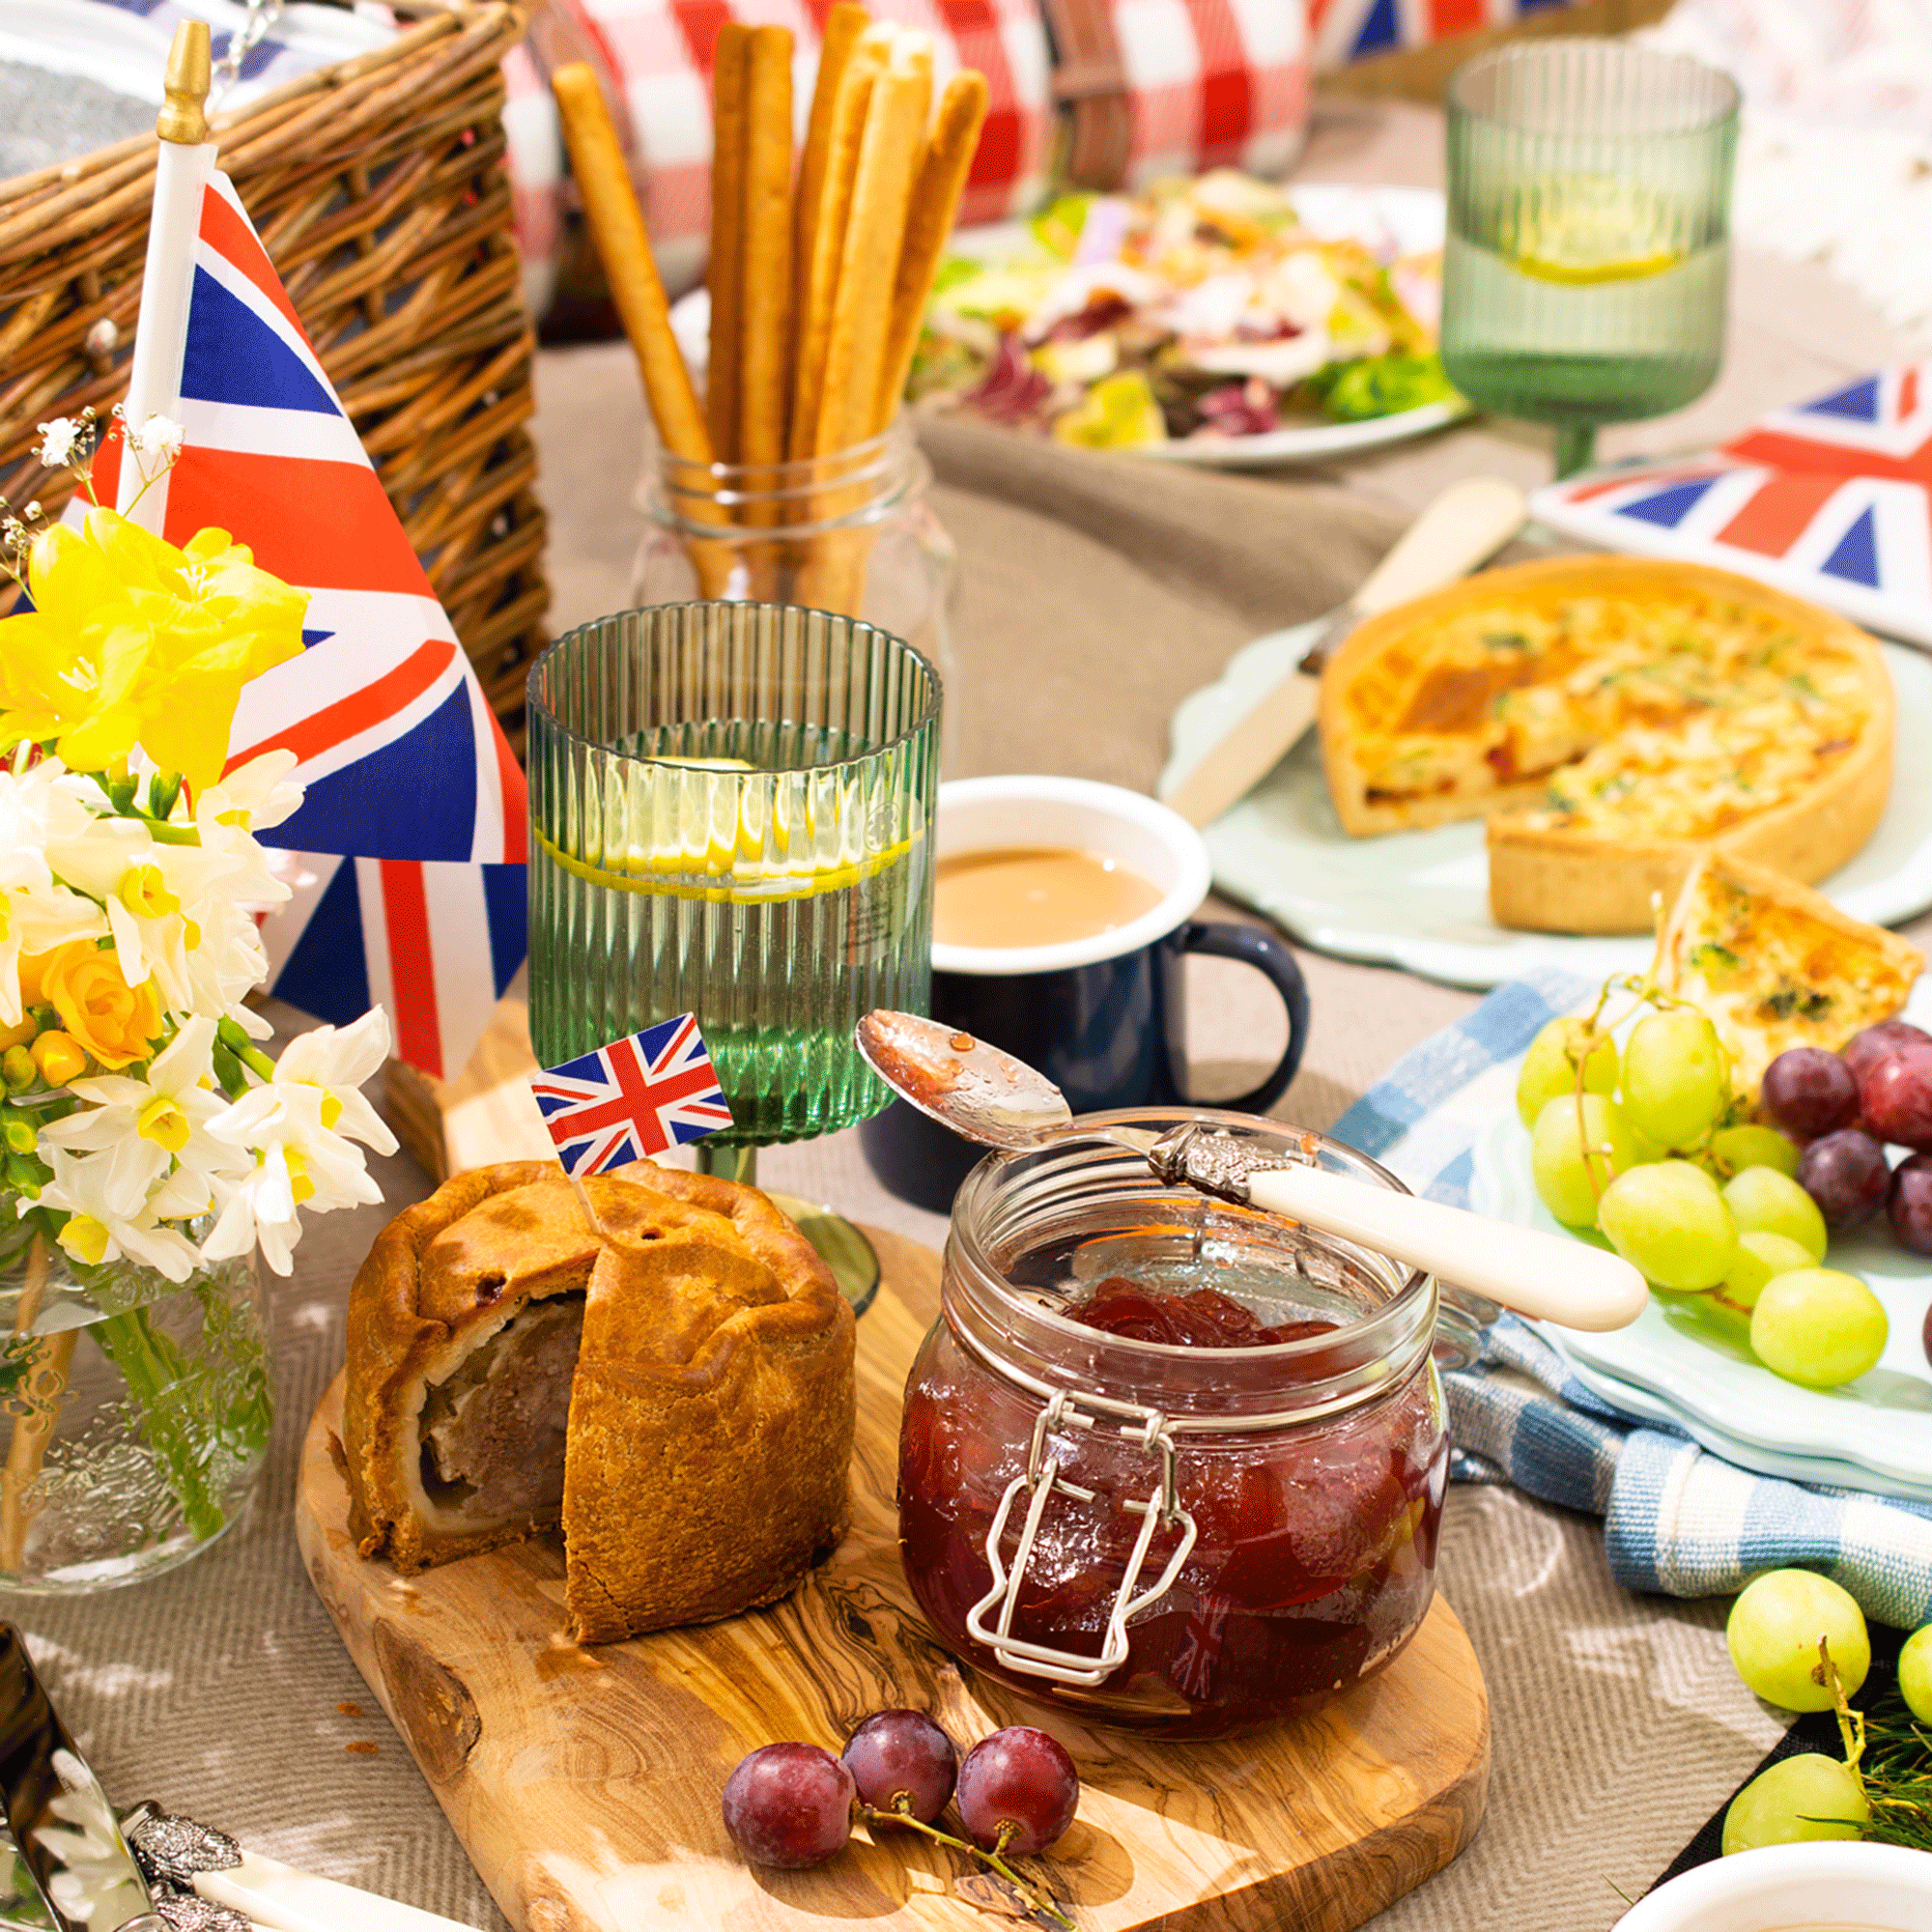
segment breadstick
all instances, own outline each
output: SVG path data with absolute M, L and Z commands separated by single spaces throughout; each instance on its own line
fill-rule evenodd
M 823 456 L 870 437 L 881 378 L 890 305 L 909 202 L 931 99 L 931 50 L 926 35 L 902 34 L 889 67 L 874 85 L 844 238 L 831 334 L 827 347 L 814 453 Z
M 809 270 L 806 305 L 797 322 L 799 340 L 788 453 L 795 460 L 812 456 L 847 223 L 873 87 L 885 66 L 896 30 L 885 25 L 866 29 L 847 61 L 836 99 Z
M 739 285 L 742 309 L 738 460 L 747 465 L 772 465 L 784 461 L 792 284 L 791 263 L 792 33 L 780 26 L 761 26 L 752 33 L 749 57 L 742 259 Z
M 719 30 L 714 57 L 714 135 L 711 246 L 707 276 L 711 298 L 706 413 L 715 459 L 725 464 L 739 462 L 744 191 L 748 118 L 747 103 L 751 28 L 727 19 Z
M 989 89 L 983 73 L 968 69 L 952 75 L 942 97 L 932 136 L 926 145 L 913 190 L 897 267 L 872 433 L 884 432 L 895 413 L 904 391 L 940 259 L 952 232 L 987 109 Z
M 559 68 L 552 78 L 564 136 L 597 250 L 639 365 L 647 399 L 663 443 L 677 457 L 706 465 L 712 461 L 712 449 L 704 418 L 669 324 L 666 295 L 655 265 L 645 225 L 604 99 L 591 68 L 579 62 Z
M 795 389 L 798 342 L 807 309 L 813 250 L 839 85 L 859 40 L 870 22 L 864 7 L 851 0 L 836 0 L 825 20 L 816 78 L 805 143 L 801 154 L 794 203 L 793 289 L 794 344 L 792 380 Z

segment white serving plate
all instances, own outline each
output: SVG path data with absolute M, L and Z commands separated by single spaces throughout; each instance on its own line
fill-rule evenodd
M 1862 1276 L 1886 1308 L 1890 1330 L 1880 1364 L 1855 1381 L 1829 1391 L 1810 1390 L 1777 1378 L 1740 1348 L 1693 1332 L 1664 1298 L 1654 1295 L 1635 1323 L 1604 1335 L 1562 1329 L 1560 1341 L 1567 1358 L 1667 1400 L 1672 1408 L 1747 1445 L 1864 1470 L 1920 1492 L 1932 1492 L 1932 1382 L 1920 1337 L 1928 1303 L 1932 1298 L 1932 1261 L 1896 1246 L 1882 1219 L 1874 1227 L 1833 1237 L 1827 1263 Z M 1470 1203 L 1478 1212 L 1553 1233 L 1565 1233 L 1537 1196 L 1530 1172 L 1530 1137 L 1511 1106 L 1475 1145 Z
M 1469 406 L 1459 398 L 1360 422 L 1337 422 L 1318 416 L 1256 437 L 1179 440 L 1135 448 L 1132 455 L 1209 467 L 1238 469 L 1335 459 L 1433 432 L 1470 414 Z M 1446 223 L 1444 197 L 1439 191 L 1410 187 L 1290 184 L 1290 192 L 1301 220 L 1325 240 L 1359 240 L 1385 259 L 1442 247 Z M 685 296 L 670 308 L 671 327 L 695 379 L 701 379 L 708 363 L 709 290 L 701 287 Z M 955 252 L 984 259 L 1014 254 L 1033 245 L 1024 223 L 1000 223 L 961 231 L 952 239 Z
M 1594 1369 L 1577 1358 L 1566 1345 L 1569 1332 L 1539 1323 L 1541 1334 L 1564 1357 L 1567 1369 L 1582 1386 L 1605 1402 L 1634 1417 L 1680 1431 L 1708 1450 L 1741 1468 L 1790 1481 L 1861 1491 L 1919 1502 L 1932 1502 L 1932 1488 L 1897 1480 L 1835 1459 L 1804 1456 L 1745 1440 L 1716 1427 L 1705 1418 L 1686 1412 L 1662 1396 Z
M 1595 980 L 1646 965 L 1654 947 L 1649 938 L 1593 938 L 1506 930 L 1489 918 L 1487 859 L 1482 820 L 1357 839 L 1343 832 L 1328 796 L 1317 734 L 1312 729 L 1259 785 L 1205 831 L 1219 890 L 1257 908 L 1305 944 L 1341 956 L 1393 965 L 1456 985 L 1487 989 L 1539 969 L 1559 969 Z M 1899 776 L 1880 828 L 1862 851 L 1818 888 L 1847 912 L 1878 924 L 1893 924 L 1932 907 L 1932 785 L 1918 781 L 1932 767 L 1932 658 L 1889 642 L 1882 647 L 1899 697 L 1895 768 Z M 1267 635 L 1235 654 L 1218 681 L 1184 697 L 1170 723 L 1171 752 L 1156 790 L 1164 796 L 1303 655 L 1321 627 L 1320 620 Z

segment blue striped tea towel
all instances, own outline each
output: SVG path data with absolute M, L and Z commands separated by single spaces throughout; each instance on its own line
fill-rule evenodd
M 1678 1432 L 1616 1409 L 1577 1383 L 1559 1355 L 1527 1324 L 1506 1314 L 1489 1330 L 1479 1363 L 1445 1377 L 1459 1480 L 1510 1483 L 1545 1500 L 1603 1517 L 1610 1573 L 1627 1588 L 1690 1598 L 1733 1592 L 1764 1570 L 1793 1565 L 1820 1571 L 1847 1588 L 1875 1620 L 1910 1631 L 1932 1620 L 1932 1506 L 1777 1479 L 1743 1470 Z M 1475 1145 L 1514 1096 L 1514 1061 L 1548 1020 L 1573 1010 L 1593 988 L 1577 976 L 1551 971 L 1499 987 L 1464 1017 L 1413 1048 L 1329 1129 L 1333 1136 L 1374 1156 L 1425 1197 L 1468 1206 Z

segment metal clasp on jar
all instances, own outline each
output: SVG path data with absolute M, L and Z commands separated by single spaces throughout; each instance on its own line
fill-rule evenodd
M 1008 1485 L 984 1543 L 994 1585 L 965 1619 L 970 1635 L 991 1648 L 997 1661 L 1014 1671 L 1077 1686 L 1097 1686 L 1127 1661 L 1129 1620 L 1169 1592 L 1196 1541 L 1196 1520 L 1178 1504 L 1174 1442 L 1163 1413 L 1130 1407 L 1097 1398 L 1086 1398 L 1091 1405 L 1129 1416 L 1117 1433 L 1159 1457 L 1159 1479 L 1146 1501 L 1128 1500 L 1122 1506 L 1144 1520 L 1112 1605 L 1101 1649 L 1097 1657 L 1026 1641 L 1009 1634 L 1019 1592 L 1048 1501 L 1057 1492 L 1084 1501 L 1094 1501 L 1097 1493 L 1062 1478 L 1059 1458 L 1047 1450 L 1047 1436 L 1067 1427 L 1093 1430 L 1098 1417 L 1080 1408 L 1081 1396 L 1062 1389 L 1049 1397 L 1035 1423 L 1026 1471 Z M 1179 1523 L 1181 1538 L 1152 1588 L 1133 1594 L 1156 1528 Z M 1023 1489 L 1032 1492 L 1009 1572 L 999 1550 L 1013 1504 Z M 984 1619 L 998 1606 L 998 1619 L 990 1629 Z

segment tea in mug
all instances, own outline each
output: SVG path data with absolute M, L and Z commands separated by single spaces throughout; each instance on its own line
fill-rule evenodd
M 936 866 L 933 938 L 939 944 L 979 949 L 1015 949 L 1047 947 L 1089 938 L 1127 925 L 1155 907 L 1164 895 L 1160 889 L 1113 859 L 1090 852 L 1064 848 L 999 848 L 942 856 Z

